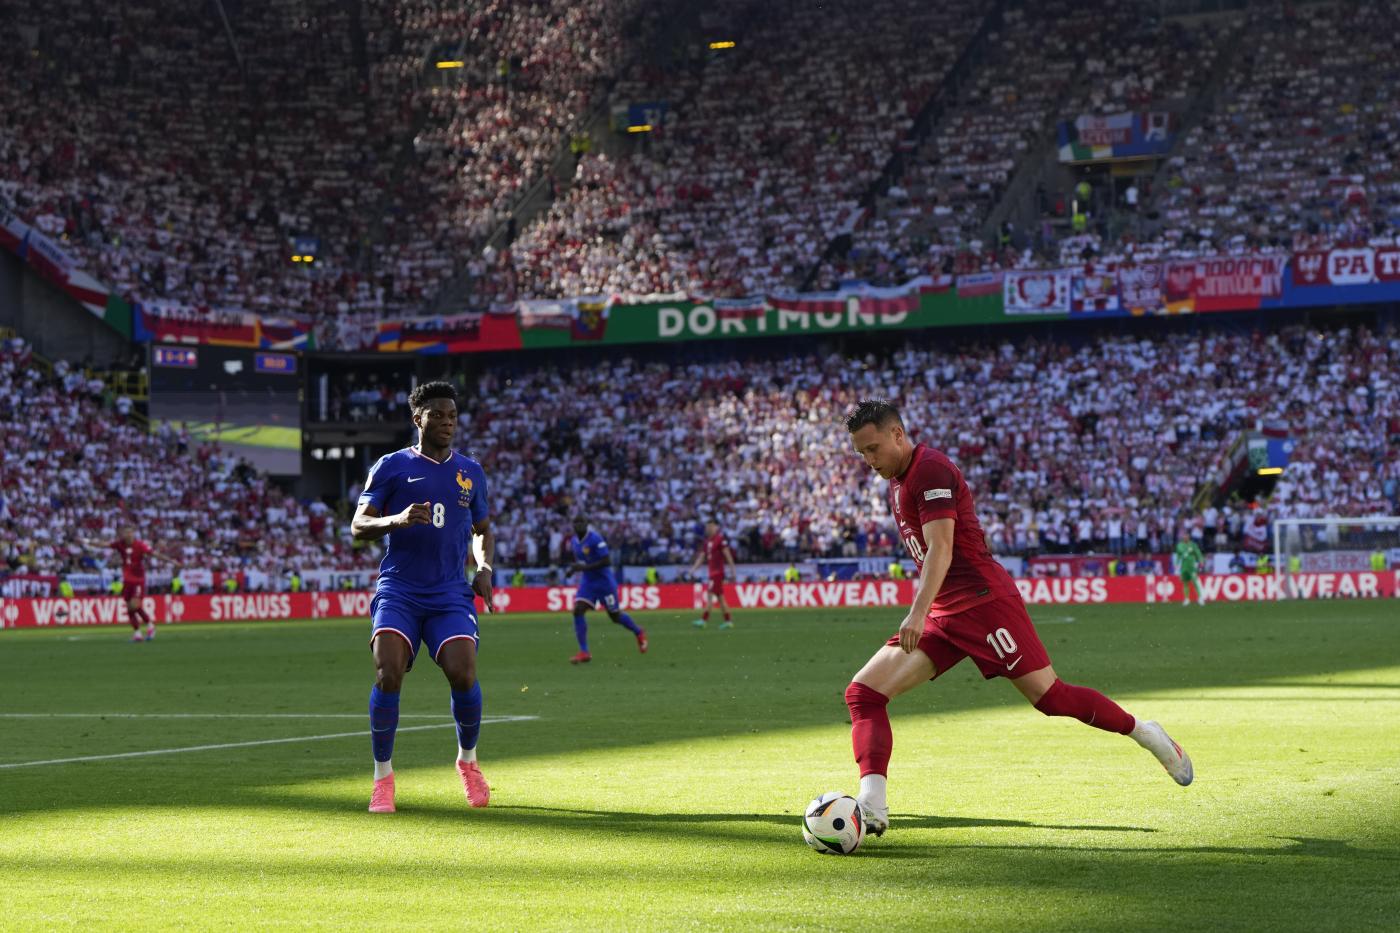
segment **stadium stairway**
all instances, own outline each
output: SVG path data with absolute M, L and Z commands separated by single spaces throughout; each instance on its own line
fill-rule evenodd
M 875 214 L 880 213 L 886 193 L 903 178 L 907 163 L 903 151 L 915 152 L 931 137 L 942 121 L 948 104 L 957 99 L 962 85 L 986 56 L 990 44 L 989 35 L 1001 25 L 1003 12 L 1013 4 L 1008 0 L 998 0 L 988 10 L 978 28 L 972 35 L 955 65 L 948 71 L 939 87 L 930 97 L 916 117 L 908 135 L 896 143 L 896 151 L 891 154 L 880 176 L 873 181 L 859 201 Z M 813 264 L 804 278 L 799 291 L 813 290 L 821 269 L 842 249 L 843 241 L 848 241 L 848 235 L 840 235 L 832 239 Z
M 1151 179 L 1150 191 L 1155 193 L 1143 216 L 1157 217 L 1158 193 L 1164 191 L 1171 175 L 1171 161 L 1180 151 L 1191 131 L 1210 113 L 1214 111 L 1233 60 L 1229 55 L 1219 55 L 1211 73 L 1187 107 L 1180 115 L 1180 124 L 1171 148 L 1161 159 Z M 1244 19 L 1233 13 L 1217 14 L 1220 22 L 1232 22 L 1235 28 L 1219 40 L 1224 47 L 1233 46 L 1244 24 Z M 1149 237 L 1156 231 L 1146 226 L 1141 226 L 1133 232 L 1141 240 Z M 1135 219 L 1141 225 L 1141 216 Z
M 644 38 L 633 46 L 634 51 L 608 79 L 593 108 L 562 134 L 550 165 L 516 200 L 506 218 L 501 221 L 481 245 L 482 248 L 503 249 L 540 214 L 548 209 L 555 197 L 568 191 L 575 177 L 576 160 L 571 150 L 570 141 L 576 134 L 585 134 L 595 141 L 608 139 L 612 91 L 618 80 L 636 61 L 638 50 L 650 45 L 649 39 Z M 466 262 L 462 262 L 430 302 L 428 312 L 435 314 L 450 313 L 470 304 L 474 283 Z M 642 31 L 648 15 L 644 8 L 635 15 L 630 29 Z M 659 23 L 676 24 L 674 19 L 663 16 L 653 19 L 653 28 L 660 29 Z M 678 106 L 684 106 L 686 98 Z

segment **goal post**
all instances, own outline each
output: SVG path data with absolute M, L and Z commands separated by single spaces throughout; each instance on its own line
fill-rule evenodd
M 1378 572 L 1400 568 L 1400 516 L 1374 516 L 1361 518 L 1298 518 L 1276 519 L 1273 524 L 1273 572 L 1278 584 L 1279 598 L 1288 598 L 1294 593 L 1289 581 L 1295 574 Z

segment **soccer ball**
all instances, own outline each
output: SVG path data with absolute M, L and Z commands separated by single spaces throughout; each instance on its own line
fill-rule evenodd
M 864 815 L 858 802 L 851 796 L 833 791 L 824 794 L 810 802 L 804 811 L 803 828 L 804 839 L 811 848 L 822 854 L 845 855 L 854 853 L 860 846 L 865 836 Z

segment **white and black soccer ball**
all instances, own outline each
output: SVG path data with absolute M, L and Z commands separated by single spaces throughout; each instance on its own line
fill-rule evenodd
M 804 811 L 803 828 L 804 839 L 811 848 L 822 854 L 845 855 L 855 853 L 865 838 L 864 814 L 856 799 L 840 792 L 833 791 L 824 794 L 810 802 Z

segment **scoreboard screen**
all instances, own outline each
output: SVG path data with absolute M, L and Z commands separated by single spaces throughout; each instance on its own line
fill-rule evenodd
M 222 346 L 152 345 L 150 351 L 150 414 L 153 427 L 166 423 L 187 429 L 195 441 L 216 442 L 224 449 L 248 459 L 258 469 L 278 475 L 299 475 L 301 471 L 301 394 L 300 361 L 295 354 Z

